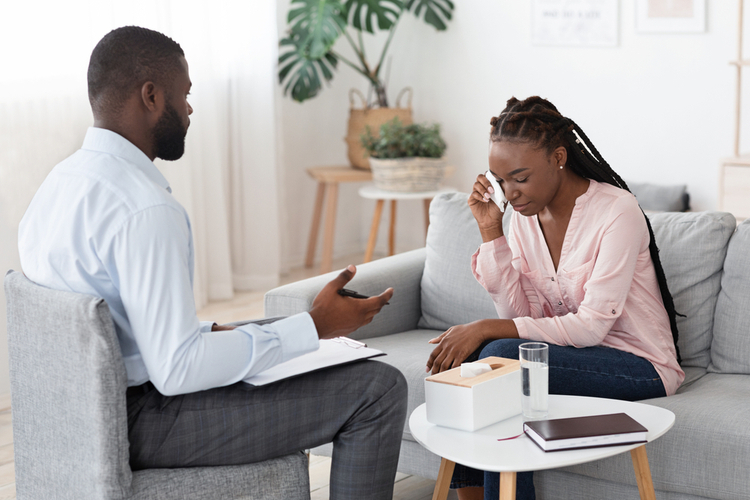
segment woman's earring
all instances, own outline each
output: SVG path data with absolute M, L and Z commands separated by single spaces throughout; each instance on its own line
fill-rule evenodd
M 562 169 L 565 167 L 562 165 L 560 165 L 559 168 Z

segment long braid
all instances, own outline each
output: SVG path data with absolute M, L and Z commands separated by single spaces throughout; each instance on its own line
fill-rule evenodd
M 511 98 L 500 115 L 491 119 L 491 141 L 496 142 L 502 141 L 519 142 L 533 142 L 547 149 L 550 153 L 560 146 L 565 147 L 568 152 L 567 166 L 577 175 L 602 183 L 606 183 L 630 192 L 626 183 L 607 163 L 581 128 L 573 121 L 563 116 L 552 103 L 537 96 L 532 96 L 523 101 Z M 663 303 L 668 315 L 678 363 L 682 363 L 678 343 L 679 336 L 676 321 L 676 312 L 673 299 L 668 287 L 665 273 L 659 257 L 659 252 L 649 218 L 644 214 L 650 238 L 649 250 L 662 297 Z

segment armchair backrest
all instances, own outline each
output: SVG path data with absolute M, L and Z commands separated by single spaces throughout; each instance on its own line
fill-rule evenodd
M 7 307 L 17 498 L 82 498 L 117 499 L 130 497 L 132 474 L 129 465 L 129 448 L 126 411 L 126 372 L 108 306 L 103 299 L 71 292 L 52 290 L 33 283 L 20 273 L 11 270 L 4 279 Z

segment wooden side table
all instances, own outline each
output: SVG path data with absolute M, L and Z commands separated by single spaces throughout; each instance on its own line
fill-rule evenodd
M 321 266 L 320 270 L 323 274 L 332 270 L 332 261 L 338 193 L 338 184 L 342 182 L 367 182 L 372 180 L 372 173 L 368 170 L 356 169 L 350 166 L 321 166 L 308 168 L 307 173 L 318 182 L 317 191 L 305 262 L 305 266 L 309 268 L 313 266 L 324 200 L 327 195 L 324 237 Z
M 358 194 L 364 198 L 377 200 L 364 259 L 365 264 L 371 261 L 375 245 L 384 203 L 386 200 L 390 200 L 389 255 L 394 255 L 395 251 L 396 202 L 399 200 L 423 200 L 424 206 L 425 230 L 427 230 L 429 223 L 429 206 L 432 199 L 440 193 L 449 192 L 453 192 L 456 190 L 449 188 L 443 188 L 435 191 L 421 192 L 399 192 L 382 190 L 372 185 L 361 187 Z

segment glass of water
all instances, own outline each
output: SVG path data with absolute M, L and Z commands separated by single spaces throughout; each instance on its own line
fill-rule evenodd
M 521 367 L 522 383 L 522 411 L 524 420 L 534 420 L 546 418 L 548 413 L 548 396 L 549 390 L 548 375 L 549 371 L 548 364 L 548 345 L 540 342 L 530 342 L 519 345 L 519 358 Z

